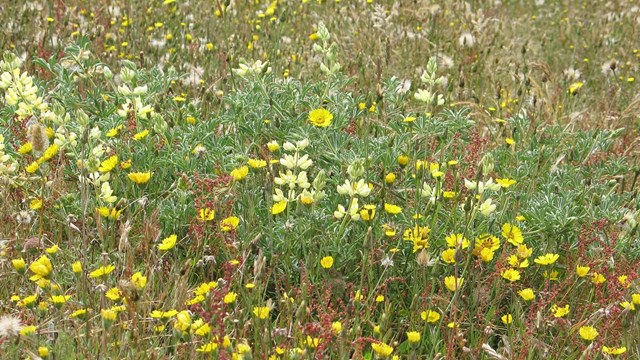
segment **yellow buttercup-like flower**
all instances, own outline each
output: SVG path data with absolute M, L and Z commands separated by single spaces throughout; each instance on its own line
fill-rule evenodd
M 162 242 L 157 246 L 159 250 L 163 251 L 167 251 L 173 249 L 175 246 L 177 242 L 177 235 L 174 234 L 162 240 Z
M 115 265 L 109 265 L 105 266 L 102 266 L 95 270 L 90 273 L 89 276 L 91 278 L 98 278 L 109 274 L 115 269 Z
M 331 123 L 333 118 L 333 114 L 327 110 L 322 108 L 317 109 L 313 110 L 309 113 L 308 121 L 313 125 L 319 127 L 328 127 Z
M 153 173 L 149 172 L 133 172 L 128 174 L 128 178 L 133 182 L 140 185 L 142 184 L 146 184 L 150 179 Z
M 41 278 L 45 278 L 49 276 L 53 269 L 52 264 L 50 260 L 46 255 L 42 255 L 42 256 L 32 263 L 29 268 L 38 278 L 34 280 L 38 280 Z

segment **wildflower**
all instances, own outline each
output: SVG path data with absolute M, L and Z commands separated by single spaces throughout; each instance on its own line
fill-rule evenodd
M 514 282 L 521 279 L 520 271 L 512 269 L 508 269 L 501 272 L 501 276 L 505 279 L 511 282 Z
M 356 301 L 358 302 L 363 300 L 363 296 L 360 290 L 359 291 L 358 289 L 354 295 L 354 301 Z
M 383 358 L 385 358 L 389 356 L 393 352 L 394 348 L 384 343 L 372 343 L 371 346 L 375 353 L 379 356 Z
M 598 336 L 598 332 L 594 327 L 590 326 L 581 326 L 579 330 L 579 334 L 581 338 L 588 341 L 592 341 Z
M 575 82 L 570 85 L 568 89 L 568 93 L 571 95 L 573 95 L 576 93 L 583 87 L 584 83 L 582 82 Z
M 396 180 L 396 175 L 392 172 L 391 172 L 386 175 L 385 176 L 385 182 L 390 185 L 391 184 Z
M 620 285 L 626 288 L 628 288 L 631 284 L 632 283 L 628 280 L 628 276 L 626 275 L 621 275 L 617 277 L 617 279 Z
M 144 138 L 149 134 L 149 130 L 147 129 L 146 129 L 142 131 L 135 134 L 134 133 L 133 140 L 134 140 L 138 141 L 143 139 Z
M 603 346 L 602 348 L 602 352 L 606 354 L 613 355 L 619 355 L 625 353 L 627 349 L 626 347 L 611 347 Z
M 248 174 L 248 170 L 249 171 L 247 166 L 242 166 L 231 171 L 230 175 L 234 178 L 235 181 L 240 181 L 245 178 Z
M 54 244 L 54 245 L 45 249 L 45 252 L 52 255 L 56 253 L 60 250 L 59 246 L 56 244 Z
M 490 250 L 492 253 L 500 248 L 500 240 L 496 237 L 489 234 L 482 234 L 476 238 L 473 253 L 475 255 L 479 257 L 484 249 Z
M 333 257 L 329 256 L 326 256 L 322 258 L 320 262 L 322 267 L 325 269 L 330 269 L 333 265 L 334 261 Z
M 82 263 L 79 261 L 74 261 L 76 262 L 72 263 L 72 271 L 76 274 L 77 274 L 81 273 L 83 269 L 82 268 Z
M 528 301 L 533 300 L 535 297 L 535 295 L 532 289 L 530 288 L 526 288 L 519 291 L 518 290 L 518 294 L 523 300 Z
M 276 215 L 281 213 L 286 209 L 287 205 L 287 200 L 282 200 L 272 205 L 271 212 L 271 214 Z
M 26 263 L 24 259 L 22 258 L 18 258 L 20 259 L 14 259 L 12 260 L 12 264 L 14 268 L 18 273 L 23 274 L 26 272 Z
M 183 310 L 176 314 L 176 320 L 173 327 L 182 332 L 185 332 L 191 328 L 192 322 L 191 314 L 187 310 Z
M 395 215 L 396 215 L 402 212 L 402 208 L 400 206 L 386 203 L 384 203 L 384 212 L 385 210 L 388 214 Z
M 117 166 L 118 162 L 118 155 L 114 155 L 110 157 L 103 161 L 98 169 L 98 171 L 103 173 L 107 173 L 114 169 Z
M 312 337 L 308 335 L 305 342 L 308 347 L 313 349 L 317 348 L 321 341 L 321 339 L 319 338 L 312 338 Z
M 32 163 L 25 167 L 25 171 L 30 174 L 34 173 L 39 169 L 40 165 L 37 161 L 32 162 Z
M 309 113 L 308 121 L 313 125 L 319 127 L 328 127 L 331 123 L 333 118 L 333 114 L 327 110 L 322 108 L 317 109 L 313 110 Z
M 506 138 L 505 141 L 506 144 L 512 146 L 516 144 L 515 140 L 512 138 Z
M 87 315 L 87 310 L 85 309 L 79 309 L 70 314 L 70 317 L 73 318 L 85 319 L 86 313 Z
M 441 316 L 438 312 L 432 310 L 429 310 L 421 312 L 421 319 L 430 323 L 433 323 L 439 320 Z
M 223 302 L 226 304 L 230 304 L 235 302 L 237 297 L 237 293 L 233 292 L 228 292 L 223 298 Z
M 52 264 L 50 260 L 46 255 L 42 255 L 42 256 L 32 263 L 29 268 L 35 274 L 35 280 L 39 280 L 41 278 L 47 278 L 50 274 L 52 272 L 53 268 Z
M 197 219 L 204 222 L 211 221 L 215 218 L 215 212 L 213 209 L 206 207 L 202 208 L 200 208 L 198 212 Z
M 595 272 L 592 275 L 592 282 L 597 285 L 600 284 L 604 283 L 606 280 L 606 279 L 602 274 Z
M 33 149 L 32 144 L 31 142 L 27 142 L 20 146 L 19 150 L 18 148 L 18 153 L 23 154 L 23 155 L 26 154 L 30 153 Z
M 178 314 L 177 310 L 175 310 L 163 311 L 155 310 L 150 313 L 150 317 L 157 319 L 165 319 L 170 318 Z
M 128 174 L 128 178 L 133 182 L 138 185 L 145 184 L 149 181 L 153 173 L 149 172 L 133 172 Z
M 267 147 L 270 152 L 274 152 L 280 149 L 280 146 L 277 141 L 274 140 L 268 143 L 267 142 Z
M 460 47 L 467 48 L 472 48 L 475 44 L 475 38 L 472 34 L 468 32 L 463 32 L 460 36 L 458 40 Z
M 502 320 L 503 324 L 508 325 L 512 323 L 513 319 L 512 315 L 510 314 L 506 314 L 501 317 L 501 322 Z
M 199 336 L 204 336 L 208 335 L 211 331 L 211 328 L 209 324 L 204 322 L 202 319 L 198 319 L 192 323 L 190 331 L 192 333 L 194 333 Z
M 633 294 L 632 295 L 632 302 L 637 305 L 640 305 L 640 294 L 636 293 L 635 293 Z
M 398 164 L 402 167 L 404 167 L 408 164 L 409 160 L 409 157 L 406 155 L 399 155 L 397 159 Z
M 447 236 L 446 236 L 445 240 L 449 248 L 456 248 L 460 247 L 462 249 L 466 249 L 469 245 L 470 244 L 469 240 L 465 238 L 463 234 L 459 233 L 455 234 L 451 234 Z
M 91 278 L 98 278 L 109 274 L 115 269 L 115 265 L 109 265 L 105 266 L 102 266 L 95 270 L 90 273 L 89 276 Z
M 141 272 L 137 272 L 132 275 L 131 280 L 131 281 L 137 289 L 141 290 L 142 289 L 146 286 L 147 282 L 147 277 L 143 276 Z
M 38 349 L 38 355 L 42 358 L 47 358 L 50 354 L 50 352 L 48 348 L 44 346 L 39 346 Z
M 441 253 L 442 260 L 446 263 L 449 264 L 452 264 L 456 262 L 455 257 L 456 252 L 456 248 L 450 248 L 445 250 Z
M 103 322 L 107 328 L 109 326 L 111 322 L 115 321 L 117 318 L 118 313 L 115 311 L 111 309 L 102 309 L 101 311 L 101 315 Z
M 265 167 L 266 167 L 267 164 L 265 160 L 257 159 L 248 159 L 247 163 L 251 168 L 255 169 L 259 169 Z
M 480 205 L 479 210 L 482 215 L 486 217 L 490 216 L 496 209 L 496 205 L 492 203 L 492 199 L 488 198 L 490 199 L 487 199 Z
M 336 321 L 332 323 L 331 327 L 334 335 L 339 335 L 342 330 L 342 325 L 340 321 Z
M 635 311 L 635 304 L 632 302 L 624 301 L 620 303 L 620 305 L 621 307 L 626 310 Z
M 36 326 L 30 325 L 29 326 L 25 326 L 21 328 L 19 334 L 22 336 L 27 336 L 35 333 L 37 329 Z
M 407 332 L 407 338 L 410 344 L 411 343 L 416 343 L 420 342 L 421 335 L 419 332 L 415 331 L 411 331 Z
M 454 292 L 461 288 L 462 285 L 464 281 L 464 278 L 456 278 L 456 277 L 452 275 L 450 276 L 445 277 L 444 282 L 445 286 L 451 291 Z
M 536 263 L 543 266 L 550 265 L 556 262 L 556 261 L 559 257 L 559 255 L 557 254 L 547 253 L 547 254 L 540 256 L 539 256 L 533 261 Z
M 264 320 L 268 318 L 269 317 L 270 307 L 266 306 L 264 307 L 254 307 L 253 310 L 253 314 L 258 318 L 262 320 Z
M 553 270 L 550 272 L 549 272 L 545 270 L 543 274 L 544 278 L 548 278 L 551 281 L 557 281 L 559 276 L 559 272 L 557 270 Z
M 31 200 L 29 207 L 32 210 L 38 210 L 42 208 L 43 203 L 42 199 L 38 198 Z
M 375 301 L 379 303 L 384 302 L 385 298 L 384 295 L 377 295 L 375 299 Z
M 516 183 L 516 180 L 509 179 L 507 178 L 501 179 L 497 178 L 496 181 L 501 187 L 505 189 Z
M 551 308 L 551 312 L 553 313 L 554 317 L 558 318 L 566 316 L 569 312 L 569 308 L 570 308 L 569 304 L 568 304 L 563 307 L 559 307 L 558 305 L 554 304 Z
M 376 206 L 371 204 L 366 204 L 368 205 L 364 205 L 362 209 L 360 210 L 360 214 L 361 218 L 365 221 L 369 221 L 373 220 L 375 216 Z
M 42 157 L 45 161 L 49 161 L 50 160 L 58 153 L 59 149 L 58 145 L 54 144 L 53 144 L 47 148 L 43 154 Z
M 197 352 L 210 353 L 216 351 L 218 347 L 218 344 L 214 342 L 209 342 L 211 343 L 206 343 L 196 349 Z
M 228 232 L 233 230 L 237 228 L 239 224 L 240 220 L 238 217 L 233 216 L 223 219 L 220 223 L 220 227 L 223 232 Z
M 158 244 L 157 248 L 162 251 L 166 251 L 170 250 L 174 248 L 177 242 L 177 235 L 174 234 L 162 240 L 163 241 L 159 244 Z
M 211 290 L 217 288 L 218 284 L 214 281 L 210 281 L 212 282 L 206 282 L 201 284 L 194 290 L 194 294 L 197 295 L 204 295 L 208 294 Z
M 408 116 L 403 119 L 403 122 L 408 123 L 414 122 L 417 118 L 413 116 Z
M 507 223 L 505 223 L 502 228 L 502 236 L 510 243 L 516 246 L 523 243 L 524 239 L 521 230 L 517 226 Z

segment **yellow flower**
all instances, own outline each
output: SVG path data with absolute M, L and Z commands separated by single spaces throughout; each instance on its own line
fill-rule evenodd
M 516 142 L 515 141 L 513 138 L 506 138 L 505 141 L 506 144 L 511 146 L 515 145 Z
M 364 205 L 362 209 L 360 210 L 360 214 L 361 218 L 365 221 L 370 221 L 374 219 L 376 211 L 376 206 L 371 204 L 366 204 L 368 205 Z
M 280 146 L 277 141 L 276 142 L 275 140 L 268 143 L 267 142 L 267 147 L 270 152 L 274 152 L 280 149 Z
M 35 281 L 39 280 L 41 278 L 47 278 L 52 271 L 54 269 L 50 260 L 46 255 L 42 255 L 42 256 L 32 263 L 29 268 L 37 277 Z
M 32 173 L 36 172 L 39 168 L 40 164 L 36 161 L 34 161 L 26 167 L 25 166 L 25 170 L 28 172 L 26 173 Z
M 131 167 L 132 162 L 130 158 L 129 160 L 122 161 L 120 164 L 120 167 L 125 170 Z
M 18 150 L 19 153 L 24 155 L 30 153 L 32 150 L 32 144 L 31 142 L 27 142 L 20 146 L 20 147 Z
M 42 199 L 38 198 L 31 200 L 29 206 L 31 210 L 38 210 L 42 208 L 43 203 Z
M 399 206 L 393 204 L 385 203 L 384 206 L 384 210 L 389 214 L 394 215 L 399 214 L 402 210 L 403 209 Z
M 54 244 L 54 245 L 50 247 L 45 249 L 45 252 L 48 254 L 53 254 L 57 253 L 60 249 L 58 245 L 56 244 Z
M 526 288 L 519 291 L 518 292 L 518 296 L 519 294 L 521 298 L 526 301 L 529 301 L 535 298 L 535 295 L 532 289 L 530 288 Z
M 381 303 L 379 302 L 384 302 L 385 298 L 384 295 L 377 295 L 375 299 L 376 302 Z
M 579 334 L 581 338 L 588 341 L 592 341 L 597 337 L 599 333 L 598 332 L 594 327 L 590 326 L 581 326 L 579 330 Z
M 451 234 L 447 236 L 446 236 L 445 240 L 449 248 L 456 248 L 460 245 L 461 249 L 465 249 L 469 246 L 470 242 L 465 238 L 463 234 L 457 233 L 459 234 Z
M 104 322 L 107 323 L 115 321 L 117 318 L 118 312 L 114 310 L 110 309 L 102 309 L 101 312 L 101 316 Z
M 326 256 L 322 258 L 320 262 L 322 267 L 326 269 L 330 269 L 333 265 L 334 261 L 333 257 L 329 256 Z
M 194 294 L 197 295 L 204 295 L 208 294 L 211 290 L 217 288 L 218 284 L 214 281 L 210 281 L 212 282 L 206 282 L 201 284 L 194 290 Z
M 569 94 L 573 95 L 574 93 L 578 93 L 576 92 L 584 86 L 583 82 L 575 82 L 570 85 L 568 90 Z
M 398 164 L 402 167 L 404 167 L 408 164 L 409 160 L 409 157 L 406 155 L 399 155 L 397 159 Z
M 456 250 L 455 248 L 451 248 L 444 250 L 441 254 L 442 260 L 448 264 L 452 264 L 456 262 L 455 258 Z
M 501 276 L 505 279 L 511 282 L 514 282 L 521 279 L 520 271 L 512 269 L 508 269 L 501 272 Z
M 72 269 L 75 274 L 81 273 L 83 269 L 82 268 L 82 263 L 79 261 L 74 261 L 76 262 L 72 263 Z
M 149 130 L 143 130 L 143 131 L 136 133 L 133 137 L 134 140 L 138 141 L 144 138 L 149 134 Z
M 220 226 L 221 230 L 224 232 L 228 232 L 233 230 L 237 228 L 239 224 L 240 220 L 238 217 L 233 216 L 225 218 L 221 221 Z
M 211 343 L 206 343 L 196 349 L 197 352 L 210 353 L 217 350 L 218 346 L 218 344 L 214 342 L 209 342 Z
M 192 319 L 190 313 L 186 310 L 184 310 L 179 312 L 176 316 L 176 321 L 174 325 L 175 328 L 183 332 L 184 332 L 190 329 L 192 323 Z
M 26 267 L 26 263 L 24 259 L 22 258 L 18 258 L 20 259 L 14 259 L 12 260 L 12 264 L 15 270 L 22 274 L 23 273 L 25 272 Z
M 386 175 L 385 176 L 385 182 L 388 184 L 392 184 L 396 179 L 396 175 L 392 172 L 391 172 Z
M 270 308 L 267 306 L 263 307 L 254 307 L 253 312 L 254 315 L 260 319 L 264 320 L 268 318 L 269 316 Z
M 274 204 L 273 205 L 271 209 L 271 214 L 276 215 L 281 213 L 285 210 L 287 206 L 287 201 L 285 200 L 283 200 Z
M 360 290 L 359 291 L 358 289 L 354 295 L 354 301 L 356 301 L 358 302 L 363 300 L 363 296 Z
M 461 278 L 456 278 L 456 277 L 452 275 L 450 276 L 445 277 L 444 282 L 445 286 L 451 291 L 454 292 L 459 289 L 460 289 L 465 279 Z
M 332 328 L 333 334 L 337 336 L 342 330 L 342 325 L 340 321 L 334 321 L 331 326 Z
M 133 172 L 128 174 L 128 178 L 135 183 L 140 185 L 141 184 L 146 184 L 150 179 L 153 173 L 149 172 Z
M 258 169 L 265 167 L 266 167 L 267 164 L 265 160 L 257 159 L 248 159 L 247 163 L 251 168 Z
M 54 144 L 53 144 L 46 149 L 42 156 L 42 158 L 46 161 L 50 160 L 51 159 L 58 153 L 59 149 L 58 145 Z
M 372 343 L 371 346 L 375 353 L 379 356 L 385 358 L 389 356 L 393 352 L 394 348 L 391 346 L 384 343 Z
M 163 241 L 159 244 L 158 244 L 157 248 L 162 251 L 166 251 L 170 250 L 174 248 L 177 242 L 177 235 L 173 234 L 168 237 L 162 240 Z
M 178 314 L 177 310 L 172 309 L 172 310 L 167 311 L 163 311 L 155 310 L 150 313 L 150 317 L 157 319 L 165 319 L 170 318 Z
M 513 318 L 511 314 L 506 314 L 501 317 L 503 324 L 508 325 L 512 323 L 513 319 Z
M 592 276 L 592 282 L 597 285 L 600 284 L 604 283 L 606 280 L 606 279 L 602 274 L 595 272 L 594 272 Z
M 199 209 L 197 219 L 204 222 L 208 221 L 212 221 L 215 217 L 215 211 L 212 209 L 206 207 L 204 208 Z
M 620 284 L 622 286 L 626 288 L 630 287 L 631 284 L 632 283 L 628 281 L 628 276 L 626 275 L 621 275 L 617 277 L 618 281 Z
M 308 335 L 306 340 L 306 344 L 309 348 L 313 349 L 317 348 L 321 341 L 321 339 L 319 338 L 312 338 L 312 337 Z
M 29 326 L 24 326 L 20 331 L 20 335 L 25 336 L 27 336 L 35 333 L 37 329 L 36 326 L 31 325 Z
M 117 166 L 118 162 L 118 157 L 117 155 L 113 155 L 102 162 L 98 170 L 103 173 L 107 173 L 114 169 Z
M 603 346 L 602 348 L 602 352 L 606 354 L 615 355 L 619 355 L 625 353 L 627 349 L 626 347 L 611 347 Z
M 570 307 L 569 304 L 568 304 L 563 307 L 559 307 L 558 305 L 554 304 L 551 308 L 551 312 L 553 313 L 554 317 L 558 318 L 566 316 L 569 312 Z
M 131 281 L 137 289 L 142 289 L 146 286 L 147 282 L 147 277 L 143 276 L 141 272 L 137 272 L 132 275 L 131 280 Z
M 112 287 L 114 288 L 111 288 L 105 292 L 105 296 L 109 299 L 113 301 L 117 301 L 122 298 L 122 292 L 116 287 Z
M 308 121 L 313 125 L 319 127 L 326 127 L 330 125 L 334 116 L 328 110 L 321 108 L 313 110 L 309 113 Z
M 636 293 L 635 293 L 633 294 L 632 295 L 632 302 L 637 305 L 640 305 L 640 294 Z
M 409 343 L 417 343 L 420 341 L 421 335 L 419 332 L 415 331 L 409 331 L 408 333 L 407 331 L 407 336 Z
M 403 119 L 403 122 L 408 123 L 414 122 L 417 118 L 413 116 L 408 116 Z
M 517 226 L 509 224 L 510 223 L 505 223 L 502 228 L 502 236 L 510 243 L 516 246 L 523 243 L 524 239 L 521 230 Z
M 506 189 L 507 188 L 516 183 L 516 180 L 514 180 L 506 178 L 501 179 L 497 178 L 496 181 L 501 187 Z
M 224 296 L 223 301 L 226 304 L 230 304 L 235 302 L 237 297 L 237 294 L 234 292 L 229 292 Z
M 534 261 L 536 263 L 543 266 L 554 264 L 559 257 L 559 254 L 548 253 L 542 256 L 538 256 Z
M 230 175 L 234 178 L 235 181 L 240 181 L 245 178 L 248 174 L 249 170 L 247 166 L 242 166 L 231 171 Z
M 87 310 L 85 309 L 79 309 L 70 314 L 71 319 L 72 318 L 78 318 L 83 319 L 87 313 Z
M 89 276 L 91 278 L 98 278 L 109 274 L 115 269 L 115 265 L 109 265 L 105 266 L 102 266 L 95 270 L 90 273 Z
M 47 358 L 50 354 L 50 352 L 48 348 L 44 346 L 40 346 L 39 348 L 38 346 L 38 355 L 42 358 Z
M 441 316 L 438 312 L 430 310 L 426 310 L 428 311 L 423 311 L 421 314 L 421 319 L 430 323 L 433 323 L 439 320 Z

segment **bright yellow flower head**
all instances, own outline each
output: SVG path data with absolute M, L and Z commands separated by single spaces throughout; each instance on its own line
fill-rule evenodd
M 254 307 L 253 312 L 254 315 L 258 318 L 262 320 L 264 320 L 268 318 L 269 316 L 270 308 L 267 306 L 263 307 Z
M 52 264 L 50 260 L 46 255 L 42 255 L 42 256 L 32 263 L 29 268 L 32 272 L 38 276 L 37 280 L 40 278 L 45 278 L 49 276 L 53 269 Z
M 447 236 L 446 236 L 445 240 L 449 248 L 456 248 L 460 245 L 461 249 L 466 249 L 469 245 L 470 244 L 469 240 L 465 238 L 463 234 L 459 233 L 455 234 L 451 234 Z
M 137 272 L 132 275 L 131 280 L 134 285 L 137 289 L 142 289 L 146 286 L 147 282 L 147 277 L 143 276 L 141 272 Z
M 524 239 L 521 230 L 517 226 L 507 223 L 505 223 L 502 228 L 502 236 L 510 243 L 516 246 L 523 243 Z
M 454 292 L 461 288 L 462 285 L 464 281 L 464 278 L 456 278 L 456 277 L 452 275 L 450 276 L 445 277 L 444 282 L 445 286 L 451 291 Z
M 421 319 L 430 323 L 433 323 L 439 320 L 441 316 L 438 312 L 431 310 L 426 310 L 428 311 L 423 311 L 421 314 Z
M 133 172 L 128 174 L 128 178 L 133 182 L 139 185 L 144 184 L 146 184 L 150 179 L 153 173 L 149 172 Z
M 502 320 L 503 324 L 508 325 L 512 323 L 513 319 L 512 315 L 510 314 L 506 314 L 501 317 L 501 322 Z
M 619 355 L 625 353 L 627 349 L 626 347 L 611 347 L 603 346 L 602 348 L 602 352 L 606 354 L 613 355 Z
M 235 216 L 231 216 L 224 219 L 220 222 L 220 229 L 224 232 L 229 232 L 237 228 L 240 222 L 239 218 Z
M 223 301 L 226 304 L 230 304 L 235 302 L 237 297 L 237 293 L 233 292 L 229 292 L 224 296 Z
M 411 331 L 407 332 L 407 338 L 410 344 L 411 343 L 416 343 L 420 342 L 421 335 L 419 332 L 415 331 Z
M 244 179 L 247 176 L 249 171 L 248 166 L 242 166 L 231 171 L 230 175 L 234 178 L 235 181 L 240 181 Z
M 599 333 L 598 332 L 594 327 L 590 326 L 581 326 L 579 330 L 579 334 L 581 338 L 588 341 L 592 341 L 597 337 Z
M 399 206 L 393 204 L 385 203 L 384 206 L 384 211 L 391 215 L 395 215 L 400 213 L 402 212 L 402 208 Z
M 317 109 L 313 110 L 309 113 L 308 121 L 313 125 L 317 127 L 328 127 L 331 123 L 333 118 L 333 114 L 327 110 L 322 108 Z
M 577 265 L 576 269 L 576 273 L 578 277 L 583 277 L 587 275 L 590 270 L 590 267 L 588 266 L 583 266 Z
M 95 270 L 90 273 L 89 276 L 91 278 L 98 278 L 109 274 L 115 269 L 115 265 L 109 265 L 105 266 L 102 266 Z
M 526 288 L 519 291 L 518 290 L 518 294 L 523 300 L 528 301 L 533 300 L 535 297 L 534 291 L 530 288 Z
M 170 250 L 174 248 L 177 242 L 177 235 L 173 234 L 168 237 L 162 240 L 163 241 L 159 244 L 158 244 L 157 248 L 162 251 L 166 251 Z
M 543 266 L 550 265 L 554 264 L 559 257 L 559 254 L 548 253 L 547 254 L 540 256 L 539 256 L 533 261 L 536 263 Z
M 333 257 L 329 256 L 326 256 L 322 258 L 320 262 L 322 267 L 325 269 L 330 269 L 333 265 L 334 261 Z
M 563 307 L 559 307 L 558 305 L 554 304 L 551 308 L 551 312 L 553 313 L 554 317 L 558 318 L 566 316 L 569 312 L 569 308 L 570 308 L 569 304 L 568 304 Z
M 521 279 L 521 276 L 519 271 L 514 269 L 506 269 L 508 270 L 504 270 L 501 272 L 501 276 L 505 279 L 511 282 L 514 282 Z
M 204 207 L 206 208 L 200 208 L 198 212 L 197 219 L 204 222 L 208 221 L 212 221 L 215 217 L 215 211 L 212 209 L 208 208 Z
M 372 343 L 371 346 L 375 353 L 379 356 L 383 358 L 386 358 L 391 355 L 394 349 L 393 347 L 384 343 Z

